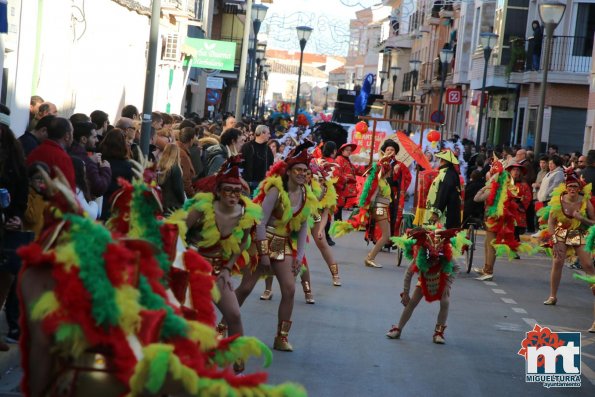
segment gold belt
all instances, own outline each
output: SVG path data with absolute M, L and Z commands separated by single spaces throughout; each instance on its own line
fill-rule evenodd
M 373 210 L 373 215 L 377 221 L 385 219 L 388 217 L 388 212 L 389 204 L 378 202 L 374 204 L 372 208 Z
M 579 229 L 569 229 L 558 226 L 555 230 L 553 237 L 553 242 L 556 243 L 561 242 L 568 246 L 578 246 L 585 245 L 586 241 L 585 237 L 586 233 Z
M 285 255 L 293 255 L 293 250 L 291 246 L 290 238 L 287 236 L 280 236 L 272 232 L 270 227 L 267 227 L 266 237 L 269 243 L 269 255 L 271 260 L 283 261 L 285 259 Z

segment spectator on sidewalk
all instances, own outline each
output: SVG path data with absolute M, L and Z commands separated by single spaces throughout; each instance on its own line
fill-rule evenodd
M 100 150 L 102 155 L 102 159 L 109 162 L 112 174 L 110 183 L 105 193 L 102 205 L 101 216 L 101 220 L 106 220 L 110 217 L 111 201 L 111 197 L 114 192 L 119 189 L 118 178 L 122 178 L 128 181 L 132 181 L 133 175 L 132 167 L 129 161 L 129 153 L 125 139 L 124 132 L 118 128 L 114 128 L 107 133 L 100 146 Z
M 86 123 L 78 123 L 73 125 L 74 132 L 73 137 L 73 143 L 69 152 L 71 156 L 81 159 L 85 165 L 85 172 L 88 183 L 89 197 L 94 198 L 100 197 L 104 195 L 111 181 L 111 170 L 109 162 L 102 160 L 102 153 L 96 152 L 97 138 L 96 125 L 87 121 Z
M 161 188 L 163 200 L 163 208 L 166 213 L 170 213 L 183 206 L 185 199 L 184 189 L 183 172 L 180 166 L 180 146 L 173 144 L 167 144 L 160 159 L 157 167 L 158 179 L 158 183 Z
M 82 123 L 91 122 L 91 118 L 85 114 L 83 113 L 74 113 L 69 117 L 69 121 L 74 125 L 76 123 Z
M 56 175 L 55 168 L 59 169 L 69 183 L 73 191 L 75 190 L 75 175 L 71 157 L 68 155 L 67 150 L 70 146 L 73 140 L 73 127 L 69 120 L 61 117 L 56 117 L 50 121 L 47 128 L 48 138 L 32 151 L 27 158 L 27 164 L 31 165 L 36 162 L 43 162 L 50 168 L 50 175 L 53 179 Z
M 0 270 L 0 307 L 3 307 L 14 279 L 20 268 L 20 260 L 16 253 L 16 249 L 20 246 L 29 242 L 26 235 L 34 235 L 21 232 L 27 203 L 28 191 L 27 174 L 24 157 L 21 147 L 10 128 L 10 111 L 5 105 L 0 105 L 0 188 L 6 189 L 10 196 L 6 207 L 1 209 L 4 220 L 0 225 L 0 239 L 2 240 Z M 10 348 L 2 341 L 0 341 L 0 351 L 6 351 Z
M 130 118 L 122 117 L 116 123 L 115 127 L 123 131 L 124 133 L 129 159 L 137 161 L 141 160 L 142 154 L 139 146 L 136 141 L 138 129 L 138 126 L 136 121 Z
M 121 117 L 126 118 L 128 118 L 133 120 L 137 120 L 141 117 L 140 116 L 138 109 L 133 105 L 125 105 L 121 112 Z
M 97 133 L 98 142 L 100 142 L 108 131 L 109 123 L 109 118 L 108 114 L 100 110 L 95 110 L 90 114 L 91 122 L 95 124 L 97 127 L 96 131 Z
M 187 197 L 193 197 L 195 193 L 193 185 L 196 175 L 196 174 L 191 157 L 190 149 L 195 141 L 196 132 L 195 128 L 187 127 L 180 132 L 179 141 L 176 142 L 179 148 L 179 158 L 178 165 L 180 166 L 183 179 L 183 189 Z
M 244 161 L 243 168 L 243 177 L 247 182 L 250 188 L 251 192 L 255 191 L 259 184 L 264 178 L 269 168 L 274 162 L 274 155 L 268 144 L 270 137 L 270 130 L 268 126 L 264 125 L 258 125 L 254 133 L 255 139 L 243 145 L 241 149 L 242 157 Z
M 50 102 L 43 102 L 39 107 L 37 112 L 33 119 L 31 120 L 27 129 L 29 131 L 35 128 L 35 125 L 44 117 L 50 115 L 57 116 L 57 109 L 56 105 Z
M 562 167 L 563 161 L 561 157 L 556 155 L 552 155 L 549 160 L 548 167 L 549 167 L 549 171 L 544 177 L 541 183 L 538 193 L 537 193 L 539 201 L 545 204 L 550 200 L 552 192 L 559 184 L 563 182 L 565 178 L 564 171 Z
M 29 123 L 30 123 L 38 112 L 39 108 L 39 107 L 44 101 L 42 97 L 37 95 L 32 95 L 30 101 L 30 106 Z
M 38 146 L 47 138 L 47 129 L 49 122 L 55 118 L 55 116 L 49 115 L 38 121 L 35 127 L 32 131 L 27 131 L 22 135 L 18 139 L 22 146 L 25 157 L 26 157 Z
M 29 189 L 26 210 L 24 214 L 23 225 L 23 229 L 32 231 L 35 235 L 35 238 L 38 238 L 42 231 L 44 224 L 44 215 L 45 209 L 49 206 L 44 196 L 44 179 L 42 175 L 42 171 L 46 172 L 49 176 L 50 171 L 45 163 L 38 162 L 31 165 L 28 169 L 28 173 Z
M 209 176 L 215 174 L 221 167 L 225 160 L 231 156 L 238 155 L 244 142 L 244 137 L 239 129 L 230 128 L 224 131 L 221 135 L 221 140 L 219 145 L 215 145 L 208 148 L 206 154 L 207 175 Z
M 83 160 L 77 157 L 72 157 L 73 163 L 75 171 L 76 189 L 75 193 L 78 201 L 84 211 L 90 219 L 97 220 L 100 215 L 101 208 L 100 206 L 102 198 L 98 199 L 99 203 L 90 196 L 85 164 Z
M 591 183 L 591 184 L 595 185 L 595 149 L 593 149 L 588 151 L 587 156 L 586 162 L 586 166 L 582 174 L 582 177 L 587 184 Z

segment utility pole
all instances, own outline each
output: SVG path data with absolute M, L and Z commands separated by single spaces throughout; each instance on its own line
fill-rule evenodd
M 151 116 L 152 110 L 154 91 L 156 68 L 156 61 L 159 38 L 160 12 L 161 6 L 161 0 L 152 0 L 152 8 L 150 28 L 150 35 L 148 55 L 145 86 L 142 116 L 142 120 L 140 146 L 143 155 L 147 156 L 149 152 L 151 129 L 152 120 Z
M 246 12 L 243 38 L 242 45 L 240 67 L 238 79 L 238 85 L 236 95 L 236 104 L 235 117 L 238 121 L 242 119 L 242 99 L 244 98 L 245 90 L 246 72 L 248 52 L 248 48 L 250 44 L 250 36 L 252 15 L 252 8 L 253 0 L 246 0 Z

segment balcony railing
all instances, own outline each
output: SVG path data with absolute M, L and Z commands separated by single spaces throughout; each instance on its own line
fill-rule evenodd
M 559 36 L 554 36 L 552 44 L 552 55 L 549 70 L 555 72 L 586 73 L 590 72 L 593 48 L 593 37 Z M 542 70 L 545 63 L 545 37 L 540 49 L 534 38 L 528 38 L 527 45 L 526 70 Z

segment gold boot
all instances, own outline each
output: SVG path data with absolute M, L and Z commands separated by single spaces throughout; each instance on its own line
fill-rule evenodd
M 336 264 L 331 264 L 329 267 L 332 277 L 332 281 L 334 286 L 342 286 L 339 275 L 338 264 L 334 263 Z
M 435 332 L 433 336 L 433 343 L 440 344 L 445 344 L 444 332 L 446 328 L 446 325 L 436 324 Z
M 289 331 L 291 327 L 292 322 L 283 320 L 278 324 L 278 330 L 277 335 L 274 340 L 274 344 L 273 347 L 275 350 L 292 352 L 293 348 L 292 346 L 288 341 L 288 337 Z
M 365 260 L 364 262 L 366 267 L 378 268 L 382 268 L 382 265 L 377 264 L 374 260 L 374 258 L 372 258 L 368 255 Z
M 305 300 L 307 304 L 314 304 L 315 302 L 310 286 L 309 282 L 307 281 L 302 281 L 303 290 L 305 295 Z

